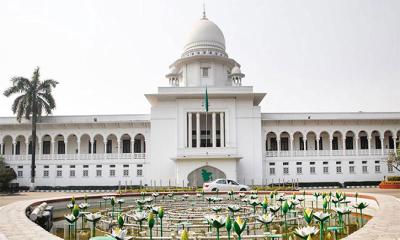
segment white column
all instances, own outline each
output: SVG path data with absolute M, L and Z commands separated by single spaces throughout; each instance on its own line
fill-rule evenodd
M 397 157 L 397 145 L 396 147 L 397 143 L 396 145 L 397 137 L 395 139 L 393 136 L 394 146 L 394 152 Z
M 14 140 L 13 142 L 12 140 L 11 147 L 11 153 L 12 155 L 16 155 L 15 151 L 16 149 L 15 145 L 16 147 L 16 140 Z
M 93 159 L 94 149 L 94 138 L 90 140 L 91 150 L 91 159 Z
M 384 147 L 385 149 L 384 141 L 384 137 L 382 137 L 380 138 L 381 142 L 381 155 L 384 155 Z
M 280 154 L 281 147 L 280 144 L 280 138 L 277 138 L 277 155 L 279 158 Z
M 64 145 L 65 148 L 65 155 L 69 154 L 68 153 L 68 139 L 65 139 L 64 142 L 65 147 Z
M 224 122 L 224 114 L 222 111 L 220 114 L 220 143 L 221 143 L 220 145 L 221 147 L 225 147 L 225 131 L 224 127 L 225 129 Z
M 104 143 L 104 159 L 106 159 L 107 151 L 107 140 L 105 140 Z
M 333 137 L 331 138 L 329 138 L 329 142 L 330 150 L 329 148 L 330 152 L 330 155 L 332 155 L 333 150 L 333 146 L 332 141 L 333 143 Z M 338 142 L 337 144 L 339 144 Z
M 320 138 L 316 138 L 316 143 L 317 147 L 316 145 L 317 150 L 317 154 L 319 157 L 319 152 L 320 148 L 319 143 Z
M 343 155 L 345 155 L 346 151 L 346 137 L 342 137 L 342 145 Z
M 135 143 L 134 139 L 131 139 L 131 150 L 132 158 L 133 160 L 135 156 L 134 155 L 134 141 Z
M 52 158 L 54 161 L 55 149 L 55 140 L 56 142 L 55 138 L 52 142 L 51 140 L 51 150 Z
M 212 114 L 212 147 L 216 147 L 216 114 L 214 111 Z
M 119 138 L 117 141 L 117 150 L 118 154 L 117 152 L 118 156 L 117 154 L 119 160 L 120 156 L 120 142 L 121 142 Z
M 29 155 L 29 139 L 26 143 L 26 155 Z M 1 142 L 0 145 L 1 146 Z M 1 155 L 1 151 L 0 153 Z M 0 148 L 1 148 L 2 147 L 0 147 Z
M 200 113 L 196 113 L 196 147 L 199 148 L 200 146 L 200 134 L 201 136 L 200 129 Z
M 294 148 L 293 150 L 294 142 L 294 137 L 289 137 L 290 149 L 290 154 L 293 158 Z
M 188 114 L 188 128 L 187 132 L 188 136 L 188 145 L 186 145 L 190 148 L 192 148 L 192 114 L 190 111 Z
M 368 137 L 368 155 L 371 155 L 371 144 L 372 138 L 370 137 Z
M 303 138 L 303 144 L 304 150 L 303 148 L 304 156 L 308 155 L 307 154 L 307 138 Z
M 148 149 L 148 143 L 147 145 L 148 141 L 146 138 L 143 140 L 143 145 L 142 143 L 143 149 L 142 154 L 144 154 L 144 159 L 148 158 L 147 157 L 147 152 L 149 152 Z
M 80 140 L 77 141 L 78 153 L 78 158 L 80 159 L 81 150 L 80 147 Z
M 40 158 L 41 154 L 42 156 L 42 151 L 41 150 L 42 146 L 40 145 L 42 145 L 42 141 L 41 138 L 38 138 L 38 143 L 37 141 L 38 149 L 37 155 L 39 156 L 39 160 Z
M 358 143 L 359 141 L 358 135 L 355 139 L 355 145 L 356 151 L 356 155 L 359 155 Z

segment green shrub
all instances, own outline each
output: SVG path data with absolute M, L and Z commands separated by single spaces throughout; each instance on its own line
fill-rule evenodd
M 273 187 L 269 186 L 256 186 L 252 188 L 252 190 L 263 191 L 290 191 L 295 190 L 295 189 L 289 186 L 271 186 Z
M 387 179 L 387 181 L 400 181 L 400 176 L 388 176 Z
M 9 186 L 9 184 L 12 180 L 16 179 L 16 174 L 14 170 L 6 165 L 4 161 L 3 157 L 0 156 L 0 191 L 3 191 L 8 190 Z

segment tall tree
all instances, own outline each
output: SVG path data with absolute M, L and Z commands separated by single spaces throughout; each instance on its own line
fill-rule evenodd
M 4 95 L 8 97 L 12 95 L 17 95 L 12 105 L 12 111 L 16 116 L 18 123 L 24 118 L 31 121 L 32 125 L 32 144 L 31 173 L 31 190 L 34 190 L 35 184 L 35 178 L 36 132 L 37 123 L 39 122 L 43 112 L 44 111 L 47 115 L 52 113 L 56 106 L 52 91 L 58 83 L 57 81 L 50 79 L 41 81 L 40 78 L 39 66 L 34 70 L 32 80 L 22 77 L 13 77 L 11 81 L 13 85 L 4 91 Z

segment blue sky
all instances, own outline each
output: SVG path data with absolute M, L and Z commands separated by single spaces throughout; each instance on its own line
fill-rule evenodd
M 259 1 L 253 0 L 213 1 L 206 2 L 207 16 L 223 30 L 227 44 L 227 53 L 241 64 L 246 77 L 243 81 L 243 85 L 253 85 L 256 92 L 267 92 L 267 96 L 261 104 L 263 112 L 392 111 L 400 111 L 399 97 L 400 79 L 400 1 L 346 0 L 331 1 L 321 0 L 297 1 Z M 82 1 L 10 1 L 0 1 L 0 87 L 2 91 L 10 85 L 9 79 L 13 76 L 23 76 L 30 77 L 35 66 L 41 66 L 43 78 L 53 78 L 60 82 L 55 92 L 57 104 L 56 115 L 150 113 L 150 107 L 143 94 L 156 92 L 158 86 L 165 86 L 169 83 L 165 78 L 169 65 L 179 57 L 182 51 L 186 34 L 193 23 L 201 17 L 203 1 L 172 0 Z M 11 105 L 12 100 L 0 95 L 0 116 L 12 116 Z

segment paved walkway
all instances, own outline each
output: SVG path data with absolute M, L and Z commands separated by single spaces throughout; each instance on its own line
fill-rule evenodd
M 25 209 L 30 205 L 38 200 L 22 200 L 3 206 L 0 210 L 0 239 L 17 240 L 45 240 L 61 240 L 57 236 L 53 235 L 31 221 L 26 217 L 25 213 Z
M 41 199 L 45 198 L 64 197 L 79 196 L 83 196 L 86 194 L 84 193 L 61 192 L 22 192 L 20 193 L 14 194 L 0 195 L 0 207 L 14 202 L 22 200 Z M 87 193 L 87 195 L 97 195 L 101 194 L 102 195 L 107 194 L 105 193 Z
M 347 240 L 367 240 L 371 239 L 388 240 L 396 240 L 400 239 L 400 200 L 392 196 L 379 194 L 369 194 L 377 199 L 380 207 L 379 211 L 377 211 L 375 216 L 362 228 L 349 236 L 350 237 L 344 238 Z

